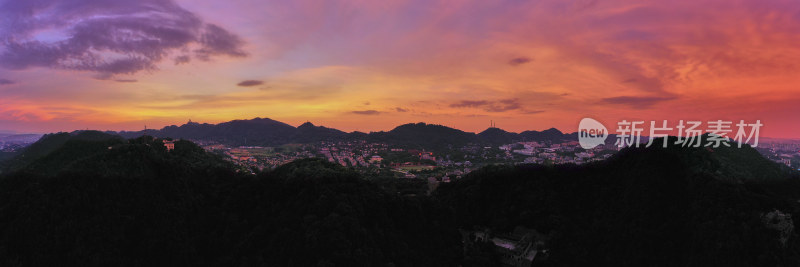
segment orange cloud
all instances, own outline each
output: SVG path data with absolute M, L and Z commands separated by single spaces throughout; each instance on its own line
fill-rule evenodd
M 151 120 L 154 127 L 188 120 L 215 122 L 252 117 L 268 117 L 297 124 L 310 120 L 318 124 L 350 130 L 385 130 L 402 123 L 424 121 L 475 131 L 486 129 L 489 120 L 497 121 L 500 127 L 514 131 L 555 127 L 572 132 L 582 117 L 591 116 L 612 123 L 621 119 L 668 120 L 681 119 L 760 119 L 766 123 L 763 135 L 798 138 L 797 90 L 800 55 L 800 5 L 788 0 L 746 1 L 586 1 L 333 1 L 230 1 L 223 4 L 189 0 L 177 2 L 185 9 L 240 36 L 249 57 L 233 60 L 223 57 L 203 64 L 166 62 L 158 65 L 159 71 L 117 79 L 136 83 L 103 81 L 61 70 L 0 71 L 0 76 L 16 83 L 0 86 L 0 96 L 5 101 L 2 120 L 43 127 L 33 122 L 61 118 L 99 127 L 134 127 Z M 45 106 L 71 107 L 74 111 L 45 110 Z

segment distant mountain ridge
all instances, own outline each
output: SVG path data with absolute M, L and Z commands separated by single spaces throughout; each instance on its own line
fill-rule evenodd
M 128 138 L 133 138 L 146 135 L 162 138 L 182 138 L 200 140 L 211 140 L 230 145 L 274 146 L 290 143 L 305 143 L 323 141 L 342 141 L 358 139 L 379 142 L 385 142 L 407 146 L 435 147 L 449 145 L 462 145 L 470 143 L 500 144 L 518 141 L 551 141 L 576 140 L 575 134 L 566 134 L 554 128 L 542 131 L 525 131 L 521 133 L 515 133 L 492 127 L 478 134 L 464 131 L 436 124 L 416 123 L 403 124 L 389 131 L 372 132 L 368 133 L 356 132 L 348 133 L 337 129 L 320 126 L 307 122 L 297 127 L 281 122 L 266 118 L 257 118 L 249 120 L 237 120 L 215 124 L 189 122 L 180 126 L 173 125 L 165 127 L 159 130 L 151 129 L 140 131 L 109 132 Z

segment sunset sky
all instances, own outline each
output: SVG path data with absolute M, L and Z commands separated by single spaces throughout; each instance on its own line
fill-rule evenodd
M 194 121 L 216 123 L 235 119 L 270 118 L 297 126 L 306 121 L 347 131 L 380 131 L 408 122 L 435 123 L 475 132 L 485 130 L 491 120 L 508 131 L 541 130 L 553 127 L 573 133 L 582 117 L 592 117 L 612 128 L 619 120 L 762 120 L 761 136 L 800 138 L 800 3 L 796 0 L 645 1 L 585 0 L 504 1 L 368 0 L 345 1 L 183 0 L 115 0 L 0 0 L 0 130 L 22 132 L 72 131 L 77 129 L 138 130 Z

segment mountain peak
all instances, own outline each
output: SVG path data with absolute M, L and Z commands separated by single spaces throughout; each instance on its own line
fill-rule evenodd
M 502 129 L 495 127 L 490 127 L 485 130 L 479 133 L 479 135 L 488 134 L 493 134 L 498 133 L 503 134 L 508 133 L 510 133 Z
M 564 133 L 559 130 L 555 128 L 550 128 L 541 132 L 546 133 L 555 133 L 562 134 Z
M 298 129 L 303 128 L 311 128 L 316 127 L 315 125 L 308 121 L 304 123 L 297 127 Z
M 443 125 L 435 124 L 428 124 L 423 122 L 419 122 L 417 123 L 409 123 L 398 126 L 392 130 L 390 131 L 393 132 L 400 130 L 442 130 L 451 131 L 464 132 L 458 129 L 448 127 Z

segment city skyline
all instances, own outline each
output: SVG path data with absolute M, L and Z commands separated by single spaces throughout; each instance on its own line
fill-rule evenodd
M 511 1 L 478 2 L 444 1 L 216 1 L 107 1 L 70 0 L 64 1 L 0 1 L 0 120 L 0 130 L 41 133 L 85 129 L 134 131 L 182 124 L 189 120 L 216 123 L 238 119 L 269 118 L 297 126 L 306 121 L 346 131 L 386 131 L 405 123 L 426 122 L 477 133 L 487 129 L 491 120 L 506 131 L 543 130 L 553 127 L 565 132 L 574 132 L 583 117 L 597 118 L 611 129 L 620 120 L 695 120 L 762 121 L 761 137 L 800 138 L 798 70 L 800 31 L 800 6 L 791 1 L 691 1 L 626 3 L 622 1 Z

